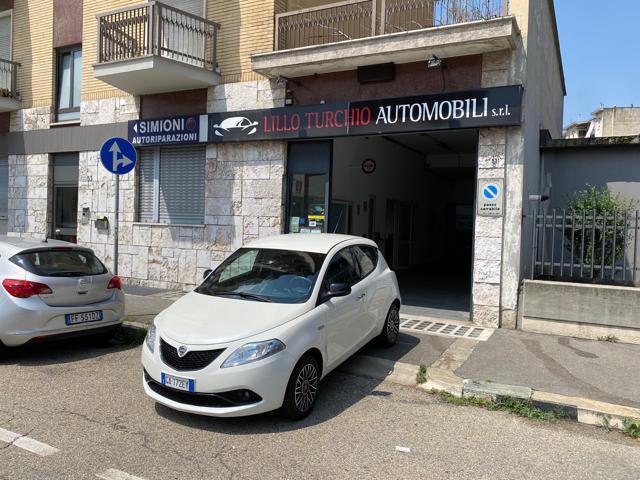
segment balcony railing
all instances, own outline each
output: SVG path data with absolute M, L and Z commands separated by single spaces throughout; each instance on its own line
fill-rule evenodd
M 17 73 L 17 69 L 20 64 L 9 60 L 0 59 L 0 98 L 12 98 L 16 99 L 20 96 L 16 90 L 17 86 L 16 79 Z
M 213 71 L 216 67 L 216 40 L 219 24 L 159 2 L 152 1 L 147 3 L 98 15 L 98 63 L 116 62 L 151 56 L 160 56 Z
M 276 15 L 276 50 L 282 50 L 362 38 L 378 35 L 501 17 L 507 14 L 509 0 L 349 0 L 322 6 L 288 12 Z

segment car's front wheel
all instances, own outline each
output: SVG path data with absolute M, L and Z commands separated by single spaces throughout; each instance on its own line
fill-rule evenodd
M 398 304 L 394 303 L 389 310 L 380 336 L 380 340 L 383 346 L 390 347 L 396 344 L 399 336 L 400 317 Z
M 312 354 L 307 354 L 301 358 L 293 371 L 288 384 L 281 413 L 284 417 L 296 420 L 306 417 L 313 410 L 317 396 L 320 378 L 320 368 L 318 362 Z

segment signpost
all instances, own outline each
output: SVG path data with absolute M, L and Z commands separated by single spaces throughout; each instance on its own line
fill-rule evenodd
M 119 179 L 121 175 L 127 174 L 134 169 L 137 161 L 137 153 L 133 145 L 127 140 L 122 138 L 114 137 L 104 142 L 100 150 L 100 159 L 105 169 L 115 175 L 115 207 L 114 230 L 114 274 L 118 275 L 119 213 Z

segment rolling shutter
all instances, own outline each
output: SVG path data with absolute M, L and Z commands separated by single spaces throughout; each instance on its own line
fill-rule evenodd
M 154 161 L 156 149 L 150 148 L 139 150 L 139 178 L 138 201 L 138 216 L 140 222 L 157 222 L 154 212 L 155 159 Z
M 6 219 L 8 214 L 8 162 L 6 158 L 0 158 L 0 219 Z
M 182 146 L 180 147 L 164 147 L 160 149 L 159 214 L 160 223 L 185 224 L 202 224 L 204 220 L 205 176 L 205 146 Z
M 7 15 L 0 18 L 0 59 L 11 60 L 11 33 L 12 15 Z
M 171 4 L 173 7 L 187 12 L 200 17 L 204 17 L 204 0 L 174 0 Z

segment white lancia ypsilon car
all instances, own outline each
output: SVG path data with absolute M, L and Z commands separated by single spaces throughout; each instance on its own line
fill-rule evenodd
M 377 337 L 388 347 L 396 343 L 399 333 L 400 296 L 396 278 L 373 241 L 358 237 L 329 234 L 291 234 L 258 240 L 237 251 L 206 277 L 203 284 L 158 315 L 148 333 L 142 353 L 145 392 L 156 401 L 177 410 L 212 416 L 243 416 L 280 409 L 284 416 L 298 420 L 310 413 L 316 400 L 320 380 L 368 342 Z
M 124 296 L 120 279 L 112 274 L 95 255 L 92 250 L 69 243 L 53 240 L 42 241 L 0 236 L 0 355 L 8 353 L 8 348 L 45 340 L 91 335 L 107 340 L 121 324 L 124 313 Z

